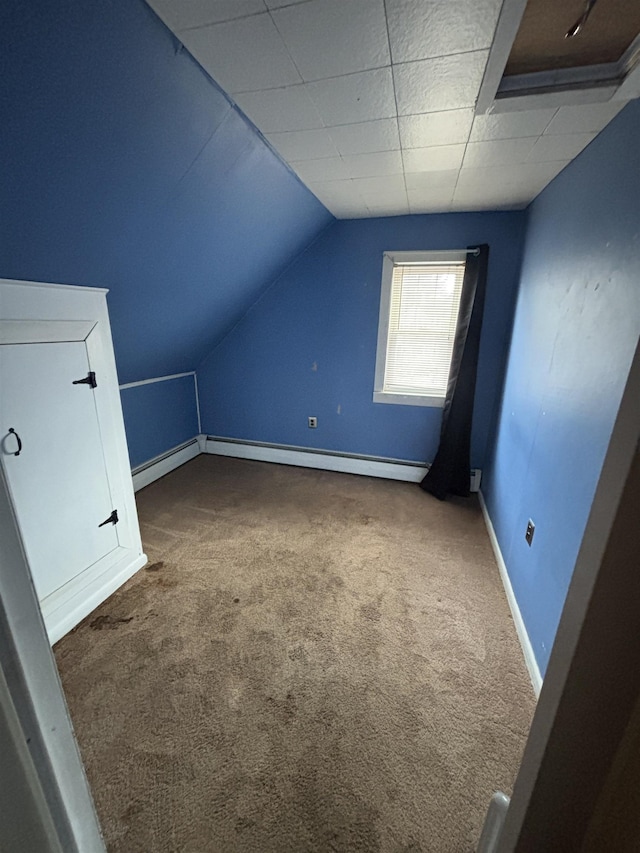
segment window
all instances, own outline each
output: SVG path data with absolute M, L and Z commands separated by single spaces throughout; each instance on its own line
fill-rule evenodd
M 446 393 L 466 259 L 466 251 L 417 253 L 401 252 L 385 253 L 384 258 L 375 380 L 373 402 L 431 406 L 443 406 Z

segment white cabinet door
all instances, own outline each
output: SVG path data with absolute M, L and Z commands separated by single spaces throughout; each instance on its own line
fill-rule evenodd
M 37 593 L 41 600 L 118 547 L 118 528 L 110 523 L 100 526 L 111 514 L 113 509 L 108 483 L 93 389 L 87 384 L 73 385 L 74 381 L 86 377 L 90 369 L 85 342 L 0 345 L 0 426 L 1 456 Z M 15 455 L 19 439 L 23 445 L 19 455 Z

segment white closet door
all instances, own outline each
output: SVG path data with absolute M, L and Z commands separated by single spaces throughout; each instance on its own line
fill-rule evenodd
M 106 472 L 93 389 L 87 384 L 74 385 L 73 381 L 86 377 L 90 369 L 85 342 L 0 345 L 0 427 L 1 455 L 38 596 L 41 600 L 118 547 L 117 525 L 98 526 L 111 515 L 113 509 Z M 23 449 L 16 457 L 19 436 Z

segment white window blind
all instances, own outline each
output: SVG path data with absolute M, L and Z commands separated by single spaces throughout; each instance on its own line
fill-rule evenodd
M 444 263 L 426 263 L 394 264 L 392 276 L 389 319 L 383 388 L 384 393 L 424 395 L 443 398 L 446 392 L 465 267 L 464 262 Z

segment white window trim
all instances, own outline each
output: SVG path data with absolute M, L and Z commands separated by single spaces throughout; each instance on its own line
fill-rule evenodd
M 381 292 L 373 398 L 374 403 L 394 404 L 440 408 L 444 406 L 445 396 L 430 396 L 418 394 L 400 394 L 383 391 L 389 321 L 393 269 L 395 264 L 451 262 L 466 261 L 468 250 L 443 250 L 441 251 L 412 251 L 384 252 L 383 257 Z

